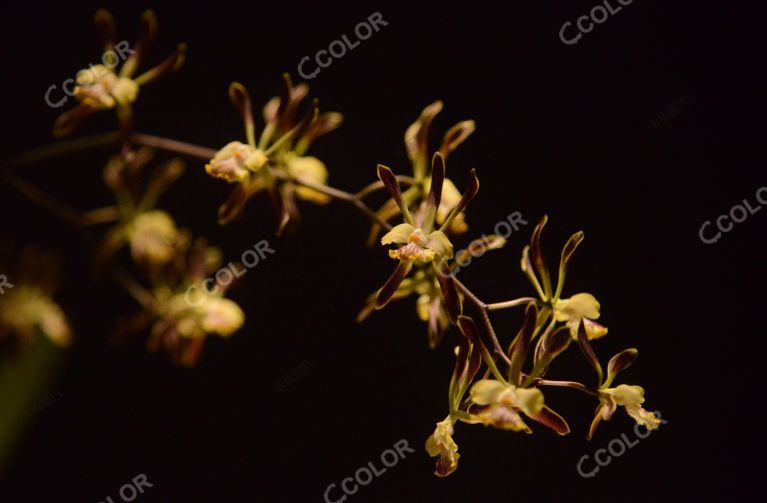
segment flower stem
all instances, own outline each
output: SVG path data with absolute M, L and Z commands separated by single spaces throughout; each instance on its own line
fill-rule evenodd
M 492 341 L 496 353 L 505 361 L 508 366 L 512 363 L 503 350 L 499 342 L 491 321 L 488 315 L 488 306 L 482 301 L 461 282 L 456 278 L 454 277 L 455 284 L 475 306 L 479 311 L 487 331 Z
M 538 302 L 537 298 L 529 297 L 522 297 L 520 298 L 502 302 L 489 304 L 486 306 L 488 311 L 498 310 L 525 305 L 531 302 Z
M 362 201 L 362 199 L 356 194 L 349 193 L 299 176 L 292 176 L 275 170 L 275 174 L 278 178 L 290 180 L 305 187 L 310 188 L 334 198 L 350 203 L 358 209 L 369 218 L 386 229 L 391 230 L 392 226 L 384 220 Z
M 133 143 L 144 146 L 151 147 L 204 160 L 210 160 L 215 156 L 216 150 L 201 146 L 189 143 L 157 136 L 138 133 L 133 133 L 130 138 Z

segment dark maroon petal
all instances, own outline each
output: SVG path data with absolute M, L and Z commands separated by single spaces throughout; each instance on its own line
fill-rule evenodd
M 458 318 L 462 312 L 462 305 L 454 278 L 446 261 L 442 261 L 438 264 L 433 264 L 443 297 L 445 304 L 451 323 L 456 323 Z
M 445 220 L 439 230 L 444 230 L 450 225 L 454 218 L 464 210 L 477 194 L 479 187 L 479 182 L 474 169 L 471 169 L 471 177 L 469 186 L 464 193 L 460 201 Z
M 79 104 L 76 108 L 64 113 L 58 117 L 54 125 L 53 133 L 53 137 L 57 139 L 63 138 L 69 135 L 86 119 L 93 114 L 94 109 L 85 105 Z
M 423 228 L 425 233 L 430 233 L 433 228 L 437 210 L 440 204 L 445 174 L 445 166 L 444 159 L 441 154 L 435 152 L 432 161 L 431 186 L 426 205 L 426 213 L 424 219 Z
M 535 360 L 535 365 L 548 366 L 550 362 L 567 348 L 572 340 L 569 328 L 564 326 L 549 332 L 540 340 L 536 349 Z
M 589 431 L 587 435 L 587 440 L 591 440 L 596 431 L 597 428 L 602 419 L 602 411 L 604 406 L 601 402 L 596 409 L 595 415 L 590 426 Z
M 532 256 L 533 263 L 541 280 L 543 289 L 547 299 L 551 299 L 552 291 L 550 277 L 543 255 L 540 240 L 542 232 L 548 220 L 547 214 L 544 216 L 534 229 L 531 240 L 531 245 L 530 249 Z
M 451 128 L 445 135 L 439 151 L 445 158 L 453 151 L 469 136 L 473 133 L 476 127 L 474 121 L 469 120 L 467 121 L 462 121 Z
M 157 32 L 157 19 L 154 11 L 150 9 L 144 12 L 141 19 L 141 26 L 139 36 L 133 46 L 133 51 L 121 69 L 120 76 L 127 77 L 132 77 L 140 64 L 143 60 L 148 50 L 153 44 L 155 40 Z
M 392 274 L 382 288 L 378 292 L 376 300 L 376 308 L 379 309 L 383 308 L 389 302 L 401 283 L 411 270 L 412 266 L 412 262 L 400 261 Z
M 101 8 L 97 10 L 94 16 L 94 21 L 102 43 L 105 52 L 112 49 L 114 44 L 117 30 L 113 16 L 108 10 Z
M 276 220 L 276 235 L 280 236 L 290 220 L 289 212 L 279 187 L 276 183 L 273 183 L 267 190 L 274 209 Z
M 219 207 L 218 214 L 218 221 L 219 225 L 225 225 L 231 222 L 241 214 L 249 196 L 242 184 L 237 184 L 227 200 Z
M 184 63 L 186 56 L 187 45 L 182 43 L 177 46 L 173 53 L 160 63 L 135 79 L 139 85 L 145 85 L 170 73 L 179 69 Z
M 611 358 L 608 364 L 608 380 L 612 381 L 612 380 L 617 374 L 630 366 L 638 356 L 638 350 L 635 348 L 630 348 L 620 352 Z
M 545 405 L 538 414 L 527 416 L 532 419 L 548 427 L 556 432 L 560 435 L 567 435 L 570 431 L 569 424 L 558 414 Z
M 518 385 L 520 381 L 521 372 L 529 350 L 529 347 L 536 329 L 538 311 L 535 303 L 532 302 L 527 305 L 525 312 L 525 319 L 522 327 L 512 343 L 509 353 L 509 357 L 511 361 L 509 369 L 509 380 L 511 384 Z
M 379 164 L 377 167 L 377 173 L 379 178 L 383 183 L 385 187 L 400 210 L 406 222 L 414 225 L 408 209 L 402 195 L 399 184 L 391 169 L 383 165 Z
M 418 157 L 422 157 L 424 165 L 427 160 L 428 150 L 428 134 L 432 121 L 441 110 L 443 105 L 441 101 L 436 101 L 424 108 L 416 122 L 406 131 L 411 134 L 405 140 L 408 155 L 411 161 L 416 161 Z
M 581 320 L 578 331 L 578 342 L 581 350 L 586 359 L 598 374 L 598 384 L 602 385 L 603 373 L 602 368 L 594 352 L 590 342 L 588 339 L 583 320 Z
M 473 379 L 480 366 L 481 360 L 481 353 L 480 349 L 483 344 L 480 337 L 479 332 L 472 318 L 465 316 L 459 316 L 458 321 L 459 327 L 463 335 L 471 344 L 472 350 L 467 373 L 467 384 Z

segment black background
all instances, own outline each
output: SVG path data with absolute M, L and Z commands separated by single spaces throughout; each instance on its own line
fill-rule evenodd
M 756 483 L 761 427 L 758 344 L 763 336 L 764 233 L 767 211 L 758 212 L 714 244 L 702 244 L 697 229 L 766 185 L 760 109 L 764 32 L 757 2 L 651 2 L 637 0 L 570 47 L 559 41 L 559 27 L 591 9 L 596 1 L 388 5 L 200 2 L 108 5 L 120 25 L 120 39 L 133 40 L 143 8 L 154 6 L 160 21 L 159 40 L 150 60 L 157 63 L 181 40 L 191 47 L 181 72 L 140 91 L 136 129 L 216 148 L 242 136 L 241 124 L 225 93 L 231 79 L 245 83 L 258 106 L 279 91 L 279 76 L 344 34 L 377 10 L 389 24 L 309 82 L 323 109 L 343 112 L 344 127 L 317 142 L 312 152 L 328 164 L 333 185 L 353 191 L 373 180 L 378 161 L 403 174 L 409 169 L 402 139 L 406 127 L 436 98 L 446 102 L 431 140 L 461 119 L 476 119 L 478 130 L 448 161 L 448 175 L 463 188 L 470 168 L 476 168 L 482 186 L 466 217 L 472 230 L 459 247 L 518 210 L 530 224 L 510 237 L 506 248 L 478 260 L 460 276 L 483 300 L 498 301 L 531 293 L 517 264 L 533 225 L 544 213 L 550 215 L 544 246 L 553 263 L 569 234 L 584 229 L 587 238 L 577 253 L 565 294 L 589 290 L 599 298 L 610 334 L 595 345 L 603 361 L 625 347 L 638 346 L 641 356 L 620 381 L 645 387 L 648 408 L 661 411 L 668 424 L 588 480 L 575 471 L 579 459 L 634 428 L 622 410 L 588 443 L 584 438 L 596 403 L 577 392 L 547 390 L 546 401 L 567 418 L 573 432 L 564 439 L 539 426 L 532 437 L 459 423 L 455 437 L 462 455 L 459 470 L 448 479 L 437 479 L 422 443 L 445 414 L 455 332 L 438 349 L 430 351 L 412 299 L 395 303 L 360 326 L 353 320 L 366 295 L 381 285 L 394 265 L 381 248 L 366 249 L 367 221 L 346 205 L 306 206 L 300 233 L 276 239 L 270 205 L 262 198 L 251 201 L 243 219 L 225 228 L 216 227 L 216 209 L 231 187 L 209 178 L 196 160 L 160 202 L 183 225 L 212 240 L 230 261 L 264 238 L 277 252 L 249 273 L 233 295 L 247 313 L 246 327 L 228 341 L 209 340 L 201 366 L 192 370 L 173 367 L 162 354 L 148 355 L 141 339 L 118 349 L 106 344 L 114 319 L 137 308 L 115 284 L 93 284 L 86 273 L 89 249 L 70 228 L 4 186 L 0 187 L 0 231 L 20 244 L 34 242 L 58 248 L 67 260 L 61 298 L 80 337 L 56 387 L 62 397 L 40 413 L 2 483 L 1 501 L 119 501 L 118 488 L 140 472 L 155 486 L 136 501 L 321 501 L 326 487 L 347 477 L 404 438 L 416 451 L 347 501 L 507 501 L 519 498 L 634 501 L 736 497 L 751 494 Z M 3 157 L 46 143 L 58 112 L 45 105 L 43 93 L 101 56 L 91 18 L 100 3 L 26 3 L 3 7 Z M 83 210 L 110 203 L 99 174 L 108 150 L 29 167 L 23 174 L 63 201 Z M 574 348 L 550 374 L 552 378 L 594 379 Z M 507 342 L 519 326 L 519 311 L 498 314 L 496 328 Z M 75 135 L 112 130 L 114 117 L 102 113 Z M 690 102 L 657 127 L 650 123 L 671 106 Z M 275 383 L 301 368 L 309 371 L 282 390 Z

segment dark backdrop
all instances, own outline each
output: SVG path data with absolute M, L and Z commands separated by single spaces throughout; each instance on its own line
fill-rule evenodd
M 648 408 L 660 410 L 669 423 L 588 480 L 575 471 L 579 459 L 634 428 L 622 410 L 587 444 L 585 436 L 595 403 L 581 394 L 549 391 L 546 399 L 569 420 L 573 433 L 563 439 L 540 427 L 530 436 L 459 424 L 455 435 L 462 455 L 459 471 L 446 480 L 435 478 L 422 444 L 445 412 L 455 333 L 438 350 L 428 350 L 424 326 L 415 318 L 414 299 L 393 304 L 360 326 L 353 319 L 365 296 L 381 285 L 393 266 L 382 250 L 363 246 L 369 224 L 344 204 L 304 208 L 305 222 L 297 235 L 274 238 L 271 209 L 263 198 L 250 203 L 243 219 L 223 230 L 215 225 L 215 210 L 230 188 L 207 177 L 197 160 L 161 201 L 182 223 L 222 247 L 228 262 L 264 238 L 277 252 L 248 274 L 233 296 L 247 312 L 247 324 L 232 340 L 209 340 L 202 363 L 193 371 L 172 367 L 163 355 L 148 355 L 140 339 L 119 350 L 106 344 L 114 318 L 137 308 L 117 286 L 92 284 L 85 272 L 89 250 L 71 229 L 4 186 L 0 187 L 0 228 L 6 237 L 58 247 L 67 260 L 62 300 L 80 336 L 56 388 L 62 396 L 39 414 L 3 482 L 2 501 L 119 501 L 118 488 L 140 472 L 155 486 L 136 501 L 322 501 L 323 492 L 403 438 L 416 450 L 348 501 L 509 501 L 517 498 L 644 501 L 746 495 L 756 482 L 761 423 L 757 341 L 763 336 L 764 231 L 767 211 L 755 214 L 710 246 L 699 239 L 698 228 L 764 187 L 761 100 L 764 32 L 756 2 L 649 2 L 636 0 L 570 47 L 559 40 L 559 28 L 597 5 L 596 1 L 387 5 L 199 2 L 110 5 L 125 38 L 132 41 L 142 9 L 153 6 L 161 21 L 155 61 L 183 40 L 191 46 L 183 71 L 142 91 L 137 107 L 137 129 L 217 148 L 243 133 L 225 92 L 231 79 L 245 83 L 258 106 L 278 91 L 280 74 L 317 52 L 378 10 L 388 25 L 309 82 L 323 109 L 343 112 L 344 127 L 316 143 L 314 153 L 328 164 L 333 184 L 353 191 L 373 179 L 378 161 L 405 172 L 404 131 L 424 106 L 439 97 L 446 105 L 435 126 L 440 133 L 459 120 L 475 118 L 478 131 L 449 161 L 448 174 L 464 187 L 470 167 L 476 167 L 482 187 L 468 214 L 472 237 L 487 232 L 514 210 L 531 224 L 510 237 L 507 248 L 479 260 L 461 275 L 484 299 L 498 301 L 530 292 L 519 268 L 519 255 L 535 221 L 547 212 L 551 219 L 544 244 L 553 261 L 569 234 L 582 228 L 587 238 L 575 258 L 566 294 L 589 290 L 599 298 L 610 334 L 595 346 L 604 360 L 624 347 L 639 346 L 640 358 L 622 379 L 646 387 Z M 57 112 L 44 104 L 43 93 L 101 55 L 91 20 L 98 3 L 25 2 L 3 6 L 4 157 L 46 143 Z M 107 150 L 28 168 L 24 175 L 81 210 L 109 203 L 109 195 L 99 183 Z M 551 376 L 593 378 L 576 349 Z M 499 315 L 496 329 L 508 341 L 519 322 L 518 313 Z M 76 134 L 110 130 L 114 118 L 104 113 Z

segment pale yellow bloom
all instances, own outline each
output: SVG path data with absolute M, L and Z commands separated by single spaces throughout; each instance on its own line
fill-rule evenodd
M 137 262 L 147 263 L 151 265 L 162 265 L 167 263 L 173 258 L 175 251 L 174 244 L 179 234 L 172 217 L 166 212 L 159 210 L 148 211 L 135 217 L 128 226 L 128 236 L 132 255 Z
M 95 65 L 88 69 L 81 70 L 77 76 L 77 84 L 73 91 L 76 98 L 83 104 L 96 109 L 106 109 L 113 108 L 118 104 L 123 106 L 134 102 L 137 98 L 139 87 L 137 83 L 128 77 L 120 77 L 103 65 Z
M 602 412 L 602 419 L 609 420 L 618 405 L 625 407 L 626 411 L 639 425 L 644 426 L 649 430 L 655 430 L 660 424 L 660 419 L 650 412 L 640 406 L 645 401 L 643 388 L 639 386 L 622 384 L 614 388 L 608 388 L 600 390 L 600 399 L 604 405 Z
M 209 334 L 214 333 L 223 337 L 228 337 L 241 328 L 244 323 L 245 315 L 241 308 L 234 301 L 214 296 L 209 297 L 198 305 L 193 306 L 189 304 L 185 294 L 176 294 L 168 300 L 166 311 L 167 317 L 176 319 L 176 327 L 179 335 L 188 338 L 197 338 Z
M 224 146 L 205 167 L 206 172 L 212 176 L 223 179 L 230 183 L 239 183 L 245 181 L 251 172 L 257 172 L 267 163 L 268 158 L 262 151 L 251 146 L 237 141 L 233 141 Z
M 398 249 L 389 251 L 390 257 L 402 261 L 420 261 L 426 263 L 430 262 L 436 258 L 453 258 L 453 245 L 442 231 L 433 231 L 427 237 L 422 230 L 404 222 L 396 226 L 381 238 L 381 245 L 396 244 L 402 245 Z
M 471 400 L 477 405 L 482 406 L 475 416 L 483 423 L 507 430 L 531 432 L 517 412 L 521 411 L 530 416 L 538 415 L 544 405 L 544 398 L 542 392 L 536 388 L 522 388 L 511 385 L 506 385 L 496 380 L 483 379 L 476 382 L 470 391 Z
M 569 328 L 573 339 L 577 340 L 580 323 L 583 320 L 587 335 L 589 340 L 597 339 L 602 337 L 607 334 L 608 329 L 592 320 L 598 319 L 600 315 L 600 304 L 593 295 L 586 293 L 580 293 L 566 299 L 559 299 L 554 307 L 556 321 L 565 322 Z
M 431 457 L 438 457 L 435 474 L 439 476 L 447 476 L 456 470 L 460 456 L 457 445 L 453 440 L 452 435 L 454 431 L 452 422 L 448 416 L 444 421 L 437 423 L 436 427 L 433 433 L 427 440 L 425 446 L 428 453 Z
M 287 171 L 289 175 L 299 177 L 320 184 L 326 184 L 328 177 L 328 171 L 324 163 L 315 157 L 311 156 L 297 156 L 291 152 L 286 155 L 285 163 Z M 319 204 L 325 204 L 331 200 L 330 196 L 304 186 L 298 185 L 295 190 L 296 194 L 299 198 Z
M 0 298 L 0 324 L 25 338 L 32 338 L 37 330 L 41 331 L 46 336 L 56 345 L 64 347 L 69 346 L 73 337 L 71 328 L 63 311 L 45 292 L 34 286 L 18 285 Z

